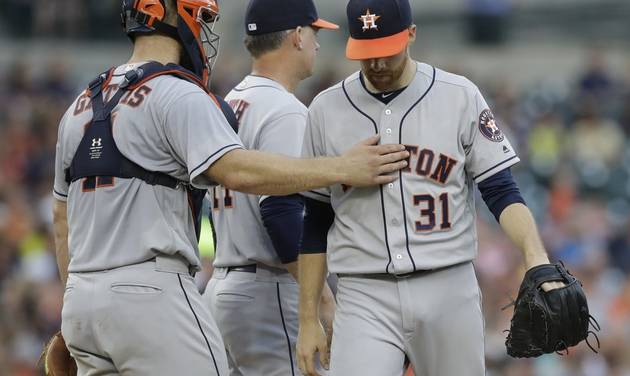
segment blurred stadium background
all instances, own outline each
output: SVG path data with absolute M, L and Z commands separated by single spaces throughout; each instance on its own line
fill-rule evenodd
M 501 310 L 516 293 L 522 274 L 519 254 L 507 241 L 481 200 L 479 206 L 479 254 L 476 265 L 484 296 L 488 375 L 527 376 L 630 376 L 630 1 L 621 0 L 412 0 L 419 36 L 413 51 L 414 58 L 469 77 L 480 87 L 523 160 L 514 170 L 526 200 L 538 219 L 543 238 L 553 259 L 562 259 L 576 276 L 584 282 L 592 312 L 602 326 L 600 355 L 592 354 L 583 343 L 565 356 L 547 356 L 534 360 L 512 360 L 505 356 L 503 329 L 508 328 L 511 309 Z M 129 58 L 129 43 L 119 28 L 118 0 L 0 0 L 0 375 L 38 375 L 37 361 L 43 342 L 60 327 L 60 313 L 63 290 L 57 276 L 51 232 L 51 193 L 57 124 L 66 107 L 94 75 Z M 242 44 L 245 0 L 221 0 L 222 18 L 218 28 L 221 35 L 221 54 L 213 75 L 213 90 L 222 96 L 248 72 L 249 59 Z M 315 94 L 357 69 L 357 64 L 345 60 L 343 52 L 347 28 L 337 32 L 320 32 L 321 49 L 315 76 L 302 84 L 298 95 L 307 105 Z M 316 0 L 321 16 L 345 26 L 345 0 Z M 201 287 L 209 277 L 212 252 L 211 239 L 204 240 L 205 272 L 198 275 Z

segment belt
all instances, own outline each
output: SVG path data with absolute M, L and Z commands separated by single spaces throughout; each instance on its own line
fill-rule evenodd
M 431 269 L 427 269 L 417 270 L 406 273 L 399 274 L 385 273 L 360 273 L 356 274 L 342 273 L 338 274 L 338 277 L 352 277 L 375 278 L 379 278 L 390 277 L 398 279 L 402 279 L 414 276 L 418 276 L 444 270 L 465 264 L 469 263 L 471 261 L 467 261 L 459 263 Z
M 249 264 L 251 265 L 237 266 L 231 266 L 226 268 L 228 273 L 231 272 L 239 272 L 256 273 L 257 268 L 257 264 Z
M 150 260 L 156 263 L 156 270 L 160 271 L 173 272 L 183 274 L 188 274 L 195 278 L 197 267 L 188 263 L 188 261 L 182 257 L 174 255 L 161 254 Z

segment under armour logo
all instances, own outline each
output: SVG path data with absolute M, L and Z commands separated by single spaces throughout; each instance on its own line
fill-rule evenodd
M 92 147 L 101 147 L 102 145 L 102 139 L 100 138 L 93 138 L 92 141 Z
M 374 29 L 378 30 L 378 25 L 377 27 L 376 21 L 382 16 L 378 16 L 374 14 L 371 14 L 369 9 L 368 9 L 365 15 L 360 15 L 359 20 L 363 22 L 363 27 L 362 29 L 364 32 L 370 29 Z

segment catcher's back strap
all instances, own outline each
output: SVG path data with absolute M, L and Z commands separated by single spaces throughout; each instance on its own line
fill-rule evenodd
M 193 188 L 185 181 L 179 180 L 162 172 L 150 171 L 131 161 L 121 153 L 117 146 L 112 133 L 112 112 L 125 93 L 130 92 L 141 86 L 150 80 L 163 75 L 171 75 L 195 84 L 208 94 L 225 115 L 232 127 L 236 129 L 236 118 L 230 107 L 221 99 L 214 96 L 193 73 L 175 64 L 163 65 L 157 62 L 150 62 L 125 73 L 123 84 L 119 84 L 119 89 L 108 102 L 104 102 L 103 89 L 110 81 L 113 75 L 115 67 L 100 75 L 89 84 L 88 91 L 92 106 L 93 116 L 91 122 L 86 126 L 84 134 L 70 165 L 65 172 L 65 179 L 69 184 L 83 178 L 83 190 L 92 190 L 99 186 L 113 185 L 115 178 L 137 178 L 151 185 L 159 185 L 174 189 L 181 185 L 187 186 L 191 208 L 195 220 L 198 238 L 200 233 L 201 208 L 205 191 Z

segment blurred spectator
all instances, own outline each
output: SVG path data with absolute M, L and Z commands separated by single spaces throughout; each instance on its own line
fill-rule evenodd
M 34 27 L 36 35 L 51 37 L 68 37 L 75 38 L 79 37 L 80 31 L 85 29 L 83 23 L 87 21 L 82 15 L 85 13 L 84 0 L 57 0 L 53 1 L 47 0 L 33 0 L 36 4 L 34 18 Z
M 581 110 L 575 123 L 571 125 L 566 137 L 567 138 L 565 155 L 572 160 L 579 174 L 582 183 L 586 189 L 600 189 L 606 185 L 614 168 L 620 163 L 626 140 L 624 135 L 619 125 L 615 120 L 605 118 L 599 115 L 596 103 L 591 100 L 584 100 L 581 105 Z
M 536 174 L 547 179 L 556 172 L 563 153 L 563 145 L 565 133 L 564 126 L 559 117 L 555 114 L 550 112 L 542 115 L 538 121 L 532 126 L 528 139 L 528 154 L 532 171 Z
M 467 0 L 468 10 L 468 35 L 472 43 L 491 45 L 498 44 L 506 40 L 506 36 L 508 23 L 507 22 L 511 9 L 511 0 Z
M 626 138 L 630 138 L 630 84 L 623 95 L 621 102 L 620 117 L 621 126 L 625 134 Z
M 611 266 L 618 269 L 628 276 L 630 276 L 630 220 L 628 220 L 626 225 L 619 229 L 610 240 L 608 247 L 609 256 L 611 260 Z
M 603 55 L 601 51 L 595 49 L 590 52 L 588 59 L 588 64 L 586 69 L 579 80 L 579 94 L 595 98 L 599 98 L 606 99 L 612 92 L 614 88 L 613 80 L 606 68 L 606 63 Z
M 0 12 L 2 12 L 8 28 L 8 32 L 15 37 L 30 37 L 32 33 L 32 22 L 35 5 L 33 0 L 4 0 L 0 5 Z
M 593 102 L 588 101 L 582 104 L 582 112 L 576 122 L 570 127 L 571 129 L 567 135 L 569 139 L 567 145 L 570 151 L 570 154 L 578 165 L 593 163 L 601 164 L 607 167 L 611 167 L 620 161 L 621 154 L 624 149 L 625 139 L 620 127 L 616 121 L 599 116 Z
M 553 222 L 558 223 L 562 223 L 566 222 L 574 209 L 577 194 L 576 187 L 576 182 L 574 177 L 572 171 L 562 170 L 557 173 L 554 177 L 550 187 L 548 210 L 549 219 Z
M 0 26 L 6 21 L 6 30 L 12 37 L 23 38 L 37 37 L 50 38 L 60 37 L 64 38 L 81 39 L 89 37 L 104 38 L 121 38 L 119 21 L 120 1 L 86 0 L 2 0 L 0 4 L 0 15 L 3 21 Z

